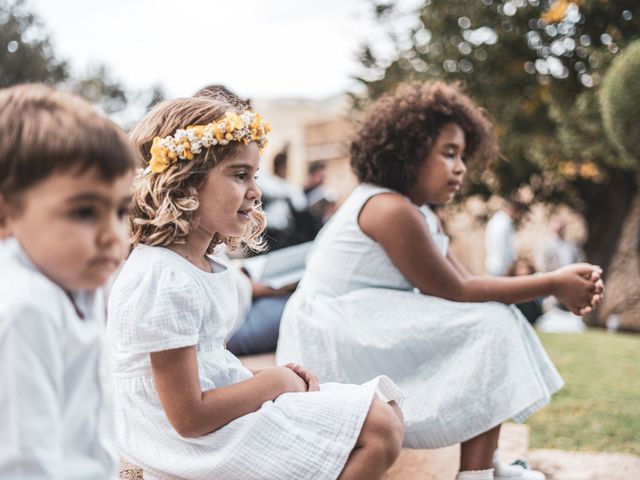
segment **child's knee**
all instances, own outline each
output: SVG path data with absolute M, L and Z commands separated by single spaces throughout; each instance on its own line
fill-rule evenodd
M 368 414 L 362 431 L 365 443 L 376 450 L 379 455 L 386 459 L 389 465 L 395 461 L 401 451 L 404 434 L 404 421 L 398 406 L 392 401 L 392 405 L 378 400 L 374 400 Z

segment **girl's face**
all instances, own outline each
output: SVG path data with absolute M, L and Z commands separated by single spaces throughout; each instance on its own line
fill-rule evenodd
M 251 222 L 251 213 L 262 194 L 256 184 L 256 174 L 259 167 L 259 149 L 255 143 L 251 142 L 234 156 L 225 160 L 213 168 L 209 173 L 207 181 L 199 192 L 199 206 L 197 212 L 199 223 L 198 227 L 211 234 L 216 233 L 229 237 L 240 237 L 244 235 Z
M 437 204 L 443 204 L 449 202 L 460 189 L 467 170 L 464 160 L 465 142 L 464 132 L 457 124 L 449 123 L 443 126 L 431 150 L 419 168 L 415 184 L 407 190 L 407 194 L 414 204 L 421 205 L 426 203 Z

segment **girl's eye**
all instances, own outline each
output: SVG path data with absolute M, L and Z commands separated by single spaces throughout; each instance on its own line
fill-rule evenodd
M 236 178 L 242 181 L 246 180 L 247 175 L 246 172 L 240 172 L 235 174 Z
M 90 206 L 84 207 L 79 207 L 71 211 L 69 215 L 72 219 L 80 221 L 89 221 L 93 220 L 97 218 L 97 212 L 95 208 Z
M 117 212 L 118 217 L 121 221 L 122 220 L 127 217 L 127 216 L 129 212 L 129 208 L 127 207 L 120 207 Z

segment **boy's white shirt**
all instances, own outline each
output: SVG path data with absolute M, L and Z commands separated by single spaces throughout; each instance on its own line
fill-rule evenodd
M 22 479 L 101 480 L 117 478 L 118 462 L 116 448 L 110 366 L 106 341 L 104 300 L 101 291 L 74 294 L 74 300 L 85 317 L 81 320 L 66 293 L 42 274 L 28 259 L 17 240 L 10 238 L 0 242 L 0 478 L 4 480 Z

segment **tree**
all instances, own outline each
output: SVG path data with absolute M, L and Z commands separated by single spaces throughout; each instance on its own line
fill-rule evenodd
M 611 141 L 617 147 L 621 154 L 640 163 L 640 130 L 638 126 L 638 118 L 640 118 L 640 41 L 635 41 L 627 47 L 623 53 L 615 60 L 607 72 L 601 89 L 600 104 L 605 130 Z
M 640 3 L 635 0 L 608 2 L 597 0 L 425 0 L 419 10 L 411 14 L 414 20 L 410 28 L 398 28 L 408 17 L 393 3 L 373 4 L 379 22 L 386 25 L 393 47 L 393 55 L 384 55 L 372 44 L 364 46 L 360 55 L 363 71 L 358 79 L 366 88 L 365 104 L 405 79 L 439 79 L 462 82 L 473 97 L 494 117 L 501 155 L 489 171 L 471 173 L 470 193 L 508 195 L 526 185 L 532 192 L 534 201 L 569 204 L 584 215 L 589 231 L 585 250 L 589 259 L 607 270 L 633 197 L 638 188 L 638 164 L 619 154 L 605 135 L 598 107 L 597 88 L 611 60 L 631 41 L 640 36 Z
M 127 93 L 124 87 L 109 76 L 106 67 L 99 65 L 90 70 L 86 75 L 80 78 L 75 78 L 70 75 L 69 66 L 65 61 L 58 59 L 54 53 L 50 37 L 42 21 L 35 15 L 25 8 L 25 0 L 0 0 L 0 88 L 16 84 L 31 82 L 62 85 L 85 97 L 90 101 L 97 104 L 109 115 L 127 107 Z
M 6 0 L 0 0 L 0 88 L 24 82 L 40 82 L 50 84 L 61 82 L 68 78 L 68 67 L 66 63 L 57 59 L 54 55 L 49 36 L 45 30 L 41 21 L 34 15 L 26 11 L 24 7 L 24 0 L 10 3 Z

